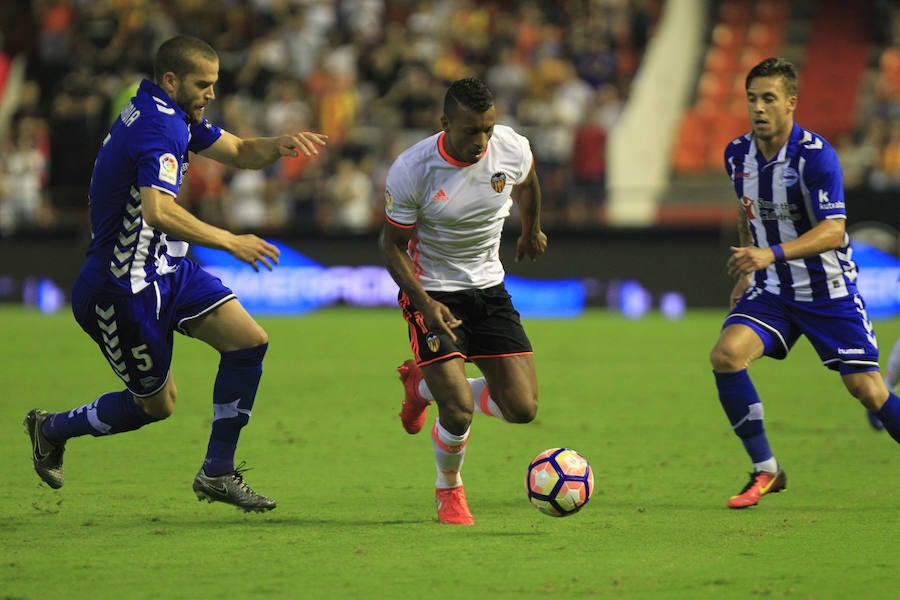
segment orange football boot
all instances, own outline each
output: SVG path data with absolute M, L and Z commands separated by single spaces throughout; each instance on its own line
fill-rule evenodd
M 475 521 L 469 510 L 466 499 L 463 486 L 460 486 L 447 489 L 436 488 L 436 502 L 439 521 L 446 524 L 469 525 L 473 525 Z
M 754 472 L 750 474 L 750 480 L 740 493 L 730 498 L 727 503 L 727 507 L 735 509 L 745 508 L 756 505 L 762 496 L 769 493 L 778 493 L 786 488 L 786 475 L 784 471 L 780 469 L 775 473 L 760 471 Z
M 422 374 L 414 360 L 409 359 L 397 368 L 405 391 L 405 395 L 399 415 L 404 429 L 410 434 L 417 434 L 422 428 L 426 419 L 426 408 L 431 403 L 420 396 L 418 389 L 419 383 L 422 379 Z

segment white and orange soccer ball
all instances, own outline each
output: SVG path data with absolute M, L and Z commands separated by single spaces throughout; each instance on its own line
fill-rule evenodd
M 592 470 L 587 460 L 577 451 L 567 448 L 551 448 L 537 455 L 530 463 L 526 479 L 526 488 L 529 500 L 537 509 L 547 515 L 557 517 L 567 516 L 577 512 L 590 500 L 594 487 L 594 479 Z

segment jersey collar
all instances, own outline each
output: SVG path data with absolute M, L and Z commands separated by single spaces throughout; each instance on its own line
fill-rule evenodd
M 439 153 L 444 160 L 450 164 L 457 167 L 468 167 L 476 163 L 460 161 L 452 157 L 446 150 L 444 142 L 446 136 L 446 132 L 442 131 L 439 135 L 437 143 Z
M 751 143 L 758 161 L 767 165 L 771 165 L 788 160 L 797 155 L 799 148 L 799 143 L 803 133 L 803 130 L 795 121 L 788 139 L 775 156 L 769 161 L 765 161 L 761 151 L 755 142 L 755 134 L 751 133 Z
M 803 129 L 794 121 L 792 131 L 787 142 L 786 142 L 784 150 L 786 151 L 785 158 L 790 158 L 796 156 L 799 152 L 800 141 L 803 135 Z
M 186 112 L 172 100 L 164 90 L 148 79 L 143 79 L 139 86 L 139 92 L 149 96 L 151 101 L 168 109 L 174 110 L 174 114 L 178 116 L 188 124 L 190 123 L 190 119 Z

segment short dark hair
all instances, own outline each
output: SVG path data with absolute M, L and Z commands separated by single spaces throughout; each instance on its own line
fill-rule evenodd
M 218 61 L 218 56 L 214 49 L 207 43 L 195 37 L 184 35 L 179 35 L 164 42 L 158 50 L 154 62 L 154 74 L 155 80 L 158 84 L 166 72 L 172 72 L 181 77 L 192 73 L 195 69 L 195 60 L 198 56 L 211 61 Z
M 792 63 L 783 58 L 770 57 L 765 59 L 752 68 L 748 74 L 745 83 L 745 89 L 749 88 L 752 80 L 759 77 L 768 77 L 777 76 L 782 78 L 783 85 L 788 97 L 797 95 L 798 91 L 798 79 L 796 69 Z
M 445 95 L 443 110 L 445 116 L 450 116 L 462 108 L 478 113 L 484 113 L 493 106 L 493 94 L 482 81 L 476 78 L 465 78 L 452 82 Z

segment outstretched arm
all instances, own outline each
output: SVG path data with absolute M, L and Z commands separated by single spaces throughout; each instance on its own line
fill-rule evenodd
M 200 154 L 232 167 L 247 169 L 261 169 L 269 166 L 282 157 L 296 157 L 300 155 L 313 156 L 318 154 L 318 148 L 326 145 L 327 135 L 310 132 L 304 132 L 283 135 L 275 137 L 241 138 L 223 130 L 219 139 Z
M 155 188 L 145 186 L 140 188 L 143 216 L 146 223 L 156 229 L 176 239 L 206 247 L 225 250 L 240 260 L 249 264 L 258 272 L 259 268 L 257 263 L 261 263 L 271 270 L 278 261 L 279 251 L 275 246 L 252 234 L 237 235 L 225 230 L 208 224 L 197 218 L 177 203 L 174 197 Z

